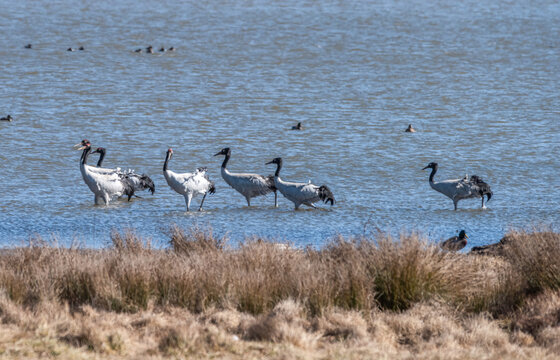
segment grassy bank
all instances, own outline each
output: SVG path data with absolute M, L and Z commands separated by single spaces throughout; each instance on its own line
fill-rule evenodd
M 30 246 L 5 250 L 0 253 L 0 354 L 11 358 L 44 356 L 66 358 L 192 356 L 196 357 L 269 358 L 557 358 L 560 354 L 560 234 L 549 232 L 511 233 L 499 256 L 480 256 L 444 252 L 414 235 L 399 238 L 337 239 L 320 249 L 293 249 L 257 239 L 249 239 L 239 246 L 230 247 L 226 239 L 198 229 L 184 230 L 176 228 L 171 231 L 169 250 L 155 249 L 131 232 L 113 234 L 111 247 L 101 250 L 59 248 L 36 240 Z

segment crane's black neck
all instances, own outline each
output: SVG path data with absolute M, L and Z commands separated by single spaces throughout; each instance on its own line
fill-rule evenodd
M 168 170 L 168 162 L 170 158 L 170 154 L 172 154 L 168 151 L 166 155 L 165 161 L 163 166 L 163 170 L 164 172 Z
M 277 168 L 275 173 L 275 177 L 279 177 L 280 172 L 282 167 L 282 161 L 281 159 L 275 164 L 277 164 Z
M 91 147 L 86 147 L 83 151 L 80 159 L 82 164 L 85 165 L 87 164 L 87 159 L 90 153 L 91 149 Z
M 97 167 L 101 167 L 106 153 L 106 150 L 104 149 L 99 149 L 98 151 L 100 154 L 100 156 L 97 163 Z
M 231 151 L 227 151 L 227 154 L 226 152 L 224 160 L 223 162 L 221 166 L 221 167 L 225 169 L 229 160 L 231 155 Z
M 434 182 L 434 177 L 436 173 L 438 168 L 436 164 L 432 169 L 431 173 L 429 177 L 429 182 Z

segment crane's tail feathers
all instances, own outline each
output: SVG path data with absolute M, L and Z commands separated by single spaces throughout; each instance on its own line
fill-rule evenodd
M 478 190 L 481 197 L 485 195 L 487 196 L 487 200 L 488 202 L 491 198 L 493 194 L 490 187 L 487 183 L 485 183 L 481 177 L 475 175 L 471 175 L 470 182 L 478 187 Z
M 326 185 L 323 185 L 318 188 L 319 197 L 323 202 L 328 204 L 330 202 L 330 206 L 334 205 L 335 200 L 333 195 L 331 191 Z
M 213 182 L 211 182 L 210 185 L 210 187 L 208 191 L 210 194 L 214 194 L 216 191 L 216 190 L 215 186 Z
M 144 174 L 143 173 L 140 177 L 140 184 L 143 190 L 144 189 L 148 189 L 150 190 L 152 195 L 154 194 L 155 190 L 155 185 L 151 178 L 148 176 Z

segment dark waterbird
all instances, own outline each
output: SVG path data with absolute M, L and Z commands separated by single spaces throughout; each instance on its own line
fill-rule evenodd
M 440 244 L 440 247 L 445 250 L 450 251 L 457 251 L 463 249 L 467 244 L 467 240 L 468 236 L 466 234 L 465 230 L 461 230 L 458 236 L 451 237 Z
M 298 122 L 298 124 L 294 126 L 292 126 L 291 130 L 303 130 L 302 123 L 300 122 Z

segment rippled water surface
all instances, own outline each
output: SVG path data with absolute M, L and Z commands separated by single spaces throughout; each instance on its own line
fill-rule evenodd
M 12 114 L 14 122 L 0 122 L 0 243 L 17 245 L 35 233 L 67 243 L 74 239 L 93 247 L 106 245 L 111 229 L 133 228 L 142 235 L 164 243 L 170 224 L 207 226 L 238 241 L 251 234 L 317 246 L 335 235 L 361 235 L 381 230 L 395 233 L 417 230 L 437 241 L 465 228 L 471 239 L 470 246 L 497 241 L 509 229 L 546 225 L 556 227 L 560 218 L 560 20 L 560 4 L 556 1 L 382 1 L 118 1 L 0 1 L 0 115 Z M 283 179 L 328 184 L 338 201 L 333 207 L 293 212 L 293 205 L 281 196 L 279 209 L 273 209 L 273 196 L 254 199 L 250 209 L 243 198 L 220 178 L 221 158 L 211 156 L 227 145 L 232 148 L 230 171 L 269 174 L 275 169 L 264 163 L 278 156 L 284 157 Z M 84 183 L 79 170 L 80 153 L 70 147 L 84 138 L 108 150 L 104 166 L 130 168 L 149 174 L 156 184 L 156 194 L 103 207 L 93 205 L 93 195 Z M 185 213 L 184 199 L 167 186 L 161 170 L 167 147 L 175 149 L 170 168 L 181 173 L 206 165 L 218 191 L 206 199 L 204 212 Z M 478 174 L 491 185 L 495 195 L 483 211 L 478 200 L 463 200 L 455 213 L 452 201 L 428 187 L 428 172 L 420 170 L 432 160 L 441 165 L 435 180 Z M 176 52 L 151 54 L 133 52 L 149 45 L 177 48 Z M 419 131 L 413 134 L 403 132 L 409 122 Z M 304 131 L 288 130 L 301 120 Z M 66 52 L 66 48 L 84 46 L 84 51 Z

